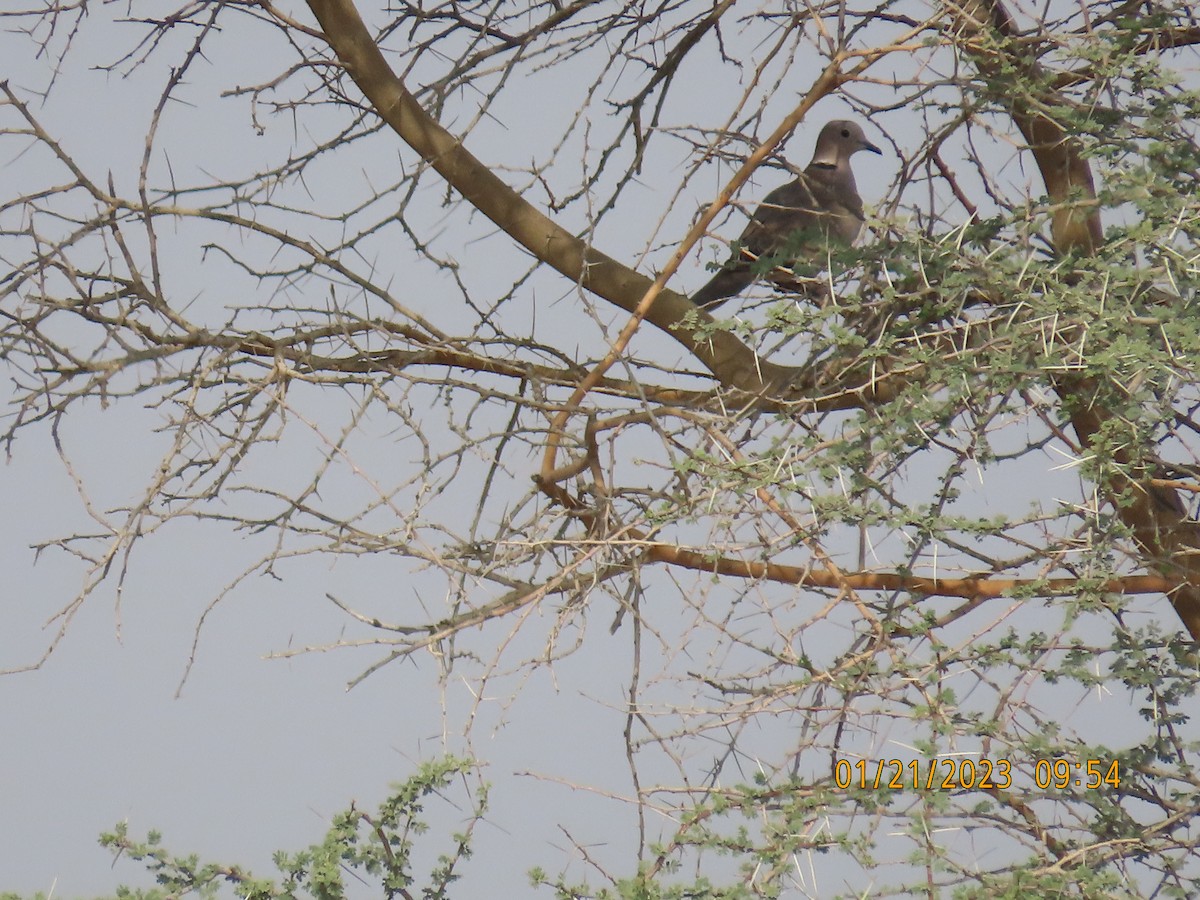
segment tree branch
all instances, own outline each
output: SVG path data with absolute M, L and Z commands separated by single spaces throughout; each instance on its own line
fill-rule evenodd
M 578 239 L 536 209 L 469 152 L 460 141 L 429 116 L 388 65 L 350 0 L 307 0 L 334 53 L 380 116 L 470 203 L 538 258 L 575 282 L 632 314 L 655 282 Z M 664 289 L 646 313 L 645 319 L 680 342 L 726 385 L 754 393 L 789 384 L 794 371 L 759 359 L 752 350 L 727 331 L 705 334 L 681 321 L 695 308 L 683 294 Z M 708 318 L 700 312 L 699 322 Z
M 962 42 L 984 76 L 1010 80 L 1013 66 L 1025 76 L 1018 81 L 1028 88 L 996 93 L 1007 101 L 1010 114 L 1029 144 L 1054 207 L 1051 236 L 1058 253 L 1094 254 L 1104 239 L 1090 163 L 1082 157 L 1079 144 L 1046 111 L 1065 106 L 1063 98 L 1053 90 L 1036 86 L 1054 83 L 1037 61 L 1015 48 L 1013 21 L 1001 0 L 966 0 L 962 4 L 948 3 L 946 7 L 961 33 L 970 38 Z M 1135 480 L 1117 473 L 1101 486 L 1124 523 L 1129 527 L 1146 556 L 1145 564 L 1178 584 L 1167 595 L 1193 639 L 1200 639 L 1200 523 L 1190 520 L 1176 492 L 1146 477 Z M 1059 376 L 1053 384 L 1066 406 L 1072 425 L 1084 447 L 1091 447 L 1112 414 L 1097 402 L 1097 385 L 1093 379 Z M 1117 448 L 1112 455 L 1117 468 L 1126 469 L 1132 461 L 1129 453 Z

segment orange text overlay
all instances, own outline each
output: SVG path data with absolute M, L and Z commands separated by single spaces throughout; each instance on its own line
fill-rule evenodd
M 919 760 L 838 760 L 834 766 L 834 783 L 841 789 L 932 790 L 968 790 L 1007 789 L 1012 786 L 1013 763 L 1006 759 L 994 760 L 963 757 Z M 1072 787 L 1093 790 L 1105 786 L 1120 787 L 1119 760 L 1080 759 L 1035 759 L 1032 772 L 1034 785 L 1040 789 L 1066 789 Z

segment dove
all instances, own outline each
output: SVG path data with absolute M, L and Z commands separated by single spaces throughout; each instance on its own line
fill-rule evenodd
M 773 255 L 791 248 L 800 248 L 801 255 L 779 263 L 789 266 L 802 259 L 822 260 L 831 246 L 852 244 L 861 232 L 864 222 L 863 206 L 850 165 L 850 158 L 861 149 L 881 155 L 881 150 L 867 139 L 861 127 L 853 121 L 835 120 L 825 125 L 818 137 L 812 160 L 799 177 L 767 194 L 737 241 L 739 249 L 704 287 L 692 295 L 691 300 L 699 307 L 713 309 L 746 288 L 758 277 L 753 270 L 754 261 L 760 257 Z

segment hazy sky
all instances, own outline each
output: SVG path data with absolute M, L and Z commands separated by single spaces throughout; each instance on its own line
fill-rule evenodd
M 117 862 L 96 844 L 98 835 L 124 819 L 135 837 L 159 828 L 169 848 L 270 873 L 270 853 L 320 840 L 331 816 L 354 800 L 369 808 L 422 760 L 443 751 L 474 752 L 486 761 L 496 816 L 477 830 L 477 858 L 466 870 L 462 896 L 499 896 L 525 888 L 527 869 L 540 863 L 557 872 L 567 840 L 547 813 L 568 798 L 581 820 L 608 821 L 606 842 L 627 854 L 634 846 L 632 809 L 621 800 L 565 789 L 540 778 L 555 778 L 629 794 L 622 741 L 621 681 L 608 677 L 629 654 L 628 638 L 605 633 L 615 609 L 604 601 L 595 635 L 554 670 L 495 677 L 483 698 L 458 674 L 441 683 L 439 667 L 428 653 L 388 667 L 348 693 L 345 684 L 386 652 L 371 648 L 268 662 L 266 654 L 369 633 L 353 625 L 324 595 L 396 609 L 395 620 L 439 608 L 440 597 L 419 598 L 425 583 L 400 556 L 374 561 L 303 559 L 280 566 L 281 580 L 257 577 L 241 585 L 207 616 L 188 681 L 177 698 L 200 619 L 232 577 L 263 554 L 264 540 L 213 524 L 176 523 L 135 546 L 119 595 L 111 577 L 76 611 L 61 643 L 40 670 L 0 678 L 0 709 L 5 723 L 0 781 L 0 890 L 82 897 L 112 891 L 119 883 L 149 884 L 142 867 L 126 859 Z M 47 425 L 25 431 L 0 474 L 3 586 L 0 668 L 34 664 L 62 621 L 50 618 L 80 590 L 87 568 L 56 549 L 36 555 L 30 545 L 62 535 L 97 531 Z M 126 76 L 91 71 L 133 45 L 140 26 L 105 23 L 99 9 L 85 24 L 46 104 L 35 100 L 51 76 L 47 58 L 35 59 L 30 41 L 10 30 L 0 34 L 6 77 L 48 128 L 102 180 L 110 170 L 119 192 L 132 193 L 147 123 L 162 85 L 163 68 L 155 63 Z M 290 122 L 271 118 L 265 136 L 252 135 L 245 99 L 218 99 L 219 91 L 274 73 L 284 58 L 248 35 L 219 43 L 181 91 L 195 106 L 169 105 L 162 132 L 171 170 L 184 182 L 249 172 L 247 154 L 275 157 L 295 139 Z M 79 404 L 59 427 L 61 442 L 96 514 L 114 523 L 143 492 L 168 445 L 160 427 L 165 412 L 126 402 Z M 363 169 L 346 173 L 327 167 L 303 187 L 315 201 L 401 178 L 413 155 L 392 138 L 358 158 Z M 457 220 L 445 225 L 440 192 L 428 185 L 410 217 L 447 252 L 475 263 L 465 278 L 492 278 L 500 265 L 519 273 L 524 255 L 484 267 Z M 196 271 L 194 295 L 177 298 L 194 319 L 218 322 L 236 301 L 200 272 L 201 253 L 185 238 L 162 246 L 168 264 Z M 4 149 L 6 197 L 22 185 L 62 179 L 46 156 L 10 139 Z M 285 480 L 310 476 L 312 436 L 269 449 L 246 464 Z M 527 137 L 494 119 L 479 131 L 484 157 L 524 161 Z M 406 296 L 452 327 L 445 280 L 419 268 Z M 385 421 L 355 458 L 376 465 L 411 458 L 407 441 Z M 534 283 L 551 302 L 538 313 L 542 321 L 574 317 L 562 279 L 552 275 Z M 462 825 L 466 811 L 430 806 L 440 825 L 426 852 L 445 849 L 439 837 Z M 518 637 L 509 649 L 513 660 L 542 653 L 541 641 Z M 314 408 L 336 420 L 347 398 L 335 392 Z M 543 93 L 539 107 L 549 120 L 556 97 Z M 507 625 L 481 635 L 484 647 L 509 630 Z M 466 720 L 475 721 L 473 747 L 461 735 Z M 587 697 L 555 680 L 590 685 Z M 11 109 L 3 109 L 5 128 L 18 125 Z M 476 234 L 495 231 L 488 223 L 475 223 Z M 204 256 L 208 272 L 223 261 Z
M 269 654 L 374 635 L 327 601 L 326 593 L 395 621 L 422 621 L 443 611 L 437 582 L 399 554 L 372 558 L 300 557 L 221 593 L 270 546 L 271 536 L 232 531 L 219 522 L 186 521 L 146 536 L 134 548 L 123 583 L 112 575 L 78 608 L 54 653 L 38 670 L 1 677 L 0 890 L 82 897 L 149 882 L 139 866 L 97 847 L 97 834 L 124 819 L 135 837 L 158 828 L 168 848 L 269 873 L 270 853 L 319 841 L 332 814 L 354 801 L 369 808 L 422 760 L 443 751 L 476 753 L 486 764 L 494 812 L 476 831 L 478 856 L 465 869 L 462 897 L 519 896 L 527 891 L 525 871 L 537 864 L 557 873 L 574 841 L 596 844 L 598 856 L 628 864 L 637 840 L 623 732 L 631 650 L 629 628 L 608 634 L 617 607 L 606 595 L 564 623 L 556 648 L 582 645 L 547 668 L 521 665 L 544 654 L 562 603 L 526 612 L 537 628 L 495 624 L 463 637 L 484 656 L 443 678 L 437 660 L 427 653 L 388 666 L 348 692 L 345 685 L 388 651 L 378 646 L 270 660 Z M 161 425 L 170 412 L 135 399 L 78 404 L 60 425 L 61 459 L 48 423 L 24 431 L 0 473 L 1 669 L 36 663 L 63 620 L 52 617 L 81 590 L 87 567 L 56 549 L 37 554 L 30 547 L 64 534 L 89 534 L 142 496 L 169 444 Z M 6 79 L 96 179 L 112 173 L 118 191 L 133 195 L 145 130 L 163 82 L 161 60 L 126 77 L 92 70 L 133 46 L 141 26 L 104 22 L 99 10 L 84 26 L 47 102 L 40 102 L 52 64 L 12 29 L 0 33 Z M 265 117 L 266 134 L 253 135 L 245 97 L 220 97 L 222 91 L 270 77 L 289 60 L 272 40 L 227 33 L 191 72 L 179 103 L 168 104 L 156 174 L 186 183 L 247 173 L 298 143 L 289 117 Z M 597 232 L 597 245 L 650 271 L 664 260 L 698 208 L 730 174 L 728 166 L 709 165 L 677 196 L 672 192 L 689 157 L 684 147 L 667 143 Z M 425 179 L 408 220 L 436 252 L 460 262 L 463 281 L 494 301 L 529 265 L 525 254 L 500 248 L 493 225 L 460 209 L 446 211 L 436 180 Z M 579 101 L 568 76 L 588 69 L 579 61 L 563 67 L 560 93 L 546 74 L 499 101 L 472 133 L 469 146 L 495 165 L 528 165 L 531 147 L 557 136 Z M 324 445 L 361 398 L 352 392 L 299 387 L 286 441 L 262 447 L 245 465 L 247 476 L 280 485 L 304 482 Z M 218 254 L 203 254 L 189 224 L 165 234 L 162 251 L 192 319 L 219 324 L 253 286 Z M 307 197 L 313 208 L 405 177 L 414 155 L 389 136 L 316 167 L 287 197 Z M 584 357 L 603 346 L 599 328 L 581 329 L 572 287 L 553 273 L 539 272 L 498 315 L 536 323 L 537 333 Z M 452 330 L 463 310 L 449 274 L 415 266 L 382 242 L 372 247 L 411 305 Z M 363 472 L 412 469 L 419 457 L 411 437 L 383 416 L 368 417 L 348 453 Z M 0 148 L 5 199 L 23 186 L 63 180 L 42 152 L 21 154 L 22 141 L 9 135 Z M 742 86 L 708 82 L 698 70 L 674 89 L 672 115 L 684 122 L 735 96 Z M 1096 698 L 1064 697 L 1065 717 L 1082 731 L 1132 714 Z M 859 167 L 859 188 L 870 204 L 881 202 L 900 164 L 890 152 Z M 369 503 L 372 487 L 346 467 L 321 493 L 331 509 Z M 870 124 L 869 138 L 904 145 L 923 125 L 897 113 Z M 531 450 L 526 471 L 502 472 L 496 504 L 520 503 L 539 460 Z M 449 489 L 439 504 L 471 504 L 487 459 L 464 462 L 461 496 Z M 634 352 L 672 364 L 680 350 L 662 335 L 642 333 Z M 702 284 L 714 242 L 682 268 L 675 283 L 684 288 Z M 805 124 L 787 147 L 791 162 L 806 162 L 816 128 Z M 697 641 L 669 663 L 704 668 L 715 650 Z M 435 805 L 434 852 L 462 815 Z M 1037 482 L 1015 480 L 1010 501 L 1019 508 L 1044 493 Z M 509 629 L 516 634 L 480 696 L 480 677 Z M 646 598 L 679 590 L 662 571 L 646 573 Z M 757 197 L 785 179 L 774 171 L 759 173 L 747 193 Z M 818 106 L 813 123 L 846 114 L 849 108 L 835 97 Z M 1162 598 L 1144 598 L 1145 615 L 1163 620 L 1173 615 Z M 793 725 L 778 722 L 760 740 L 791 740 Z M 574 231 L 587 226 L 585 210 L 575 206 L 562 219 Z M 728 767 L 731 781 L 754 777 L 753 760 Z M 566 834 L 556 824 L 567 806 L 580 831 Z M 1029 172 L 1004 162 L 1014 185 L 1033 179 Z M 14 110 L 0 107 L 0 127 L 17 127 Z M 659 609 L 664 624 L 682 629 L 677 611 Z M 779 89 L 778 108 L 790 108 L 796 91 Z M 288 300 L 320 306 L 323 299 L 299 293 Z M 569 872 L 578 879 L 594 874 L 577 860 Z M 437 414 L 433 389 L 417 397 Z M 596 133 L 616 127 L 596 112 Z M 773 588 L 754 595 L 769 610 Z M 1047 452 L 1046 472 L 1063 462 Z M 720 229 L 732 238 L 740 218 Z

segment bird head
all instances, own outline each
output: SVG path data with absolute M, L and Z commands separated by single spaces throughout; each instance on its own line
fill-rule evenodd
M 855 122 L 848 120 L 833 120 L 825 125 L 818 137 L 812 161 L 814 164 L 838 166 L 846 163 L 853 154 L 861 150 L 882 154 L 881 150 L 867 139 L 861 127 Z

